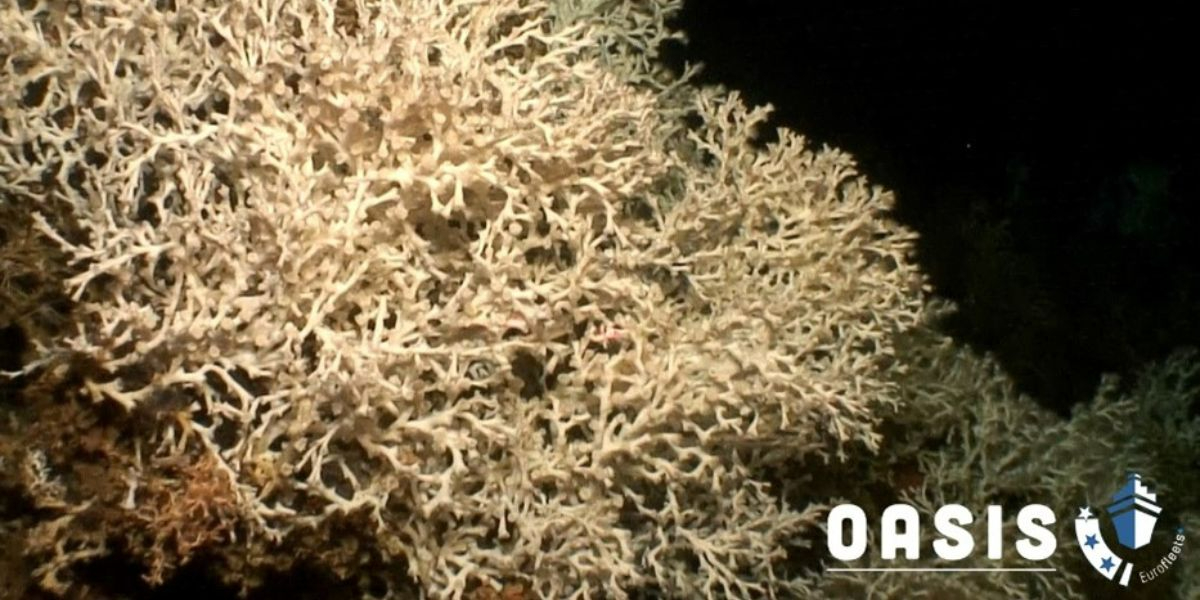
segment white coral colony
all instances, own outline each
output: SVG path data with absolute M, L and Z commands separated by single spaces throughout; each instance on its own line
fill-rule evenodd
M 77 301 L 75 331 L 42 349 L 29 369 L 52 369 L 59 356 L 86 355 L 100 368 L 82 383 L 93 401 L 159 415 L 137 441 L 113 504 L 143 527 L 163 528 L 141 549 L 158 580 L 203 548 L 254 586 L 253 574 L 304 555 L 342 575 L 371 564 L 439 599 L 518 584 L 534 598 L 621 597 L 639 588 L 684 598 L 777 596 L 799 584 L 775 574 L 790 540 L 815 529 L 820 506 L 788 506 L 762 478 L 775 461 L 802 456 L 821 461 L 879 448 L 878 417 L 900 397 L 884 366 L 893 363 L 892 335 L 920 321 L 923 283 L 909 258 L 914 235 L 886 217 L 892 196 L 865 183 L 845 153 L 810 149 L 790 130 L 764 150 L 750 144 L 768 109 L 747 109 L 735 94 L 690 87 L 651 60 L 677 1 L 626 3 L 505 0 L 104 2 L 5 3 L 0 16 L 8 73 L 0 80 L 5 146 L 34 152 L 3 151 L 3 191 L 66 204 L 85 236 L 74 238 L 41 216 L 37 228 L 71 255 L 78 274 L 66 284 Z M 48 545 L 39 575 L 52 590 L 76 557 Z M 351 523 L 357 550 L 338 545 L 328 532 Z M 62 164 L 49 188 L 36 188 L 50 163 Z

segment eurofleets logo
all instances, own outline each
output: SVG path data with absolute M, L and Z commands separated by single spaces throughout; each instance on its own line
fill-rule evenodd
M 1183 550 L 1186 539 L 1182 526 L 1177 527 L 1171 548 L 1149 569 L 1139 570 L 1131 560 L 1124 557 L 1107 543 L 1101 531 L 1101 521 L 1089 505 L 1080 508 L 1075 521 L 1076 538 L 1080 548 L 1088 561 L 1097 572 L 1123 586 L 1128 586 L 1134 572 L 1138 573 L 1137 581 L 1147 583 L 1166 572 L 1176 561 Z M 1113 496 L 1111 502 L 1105 509 L 1116 533 L 1118 545 L 1130 550 L 1138 550 L 1149 544 L 1162 511 L 1161 506 L 1157 504 L 1158 495 L 1143 483 L 1140 474 L 1130 473 L 1126 482 Z

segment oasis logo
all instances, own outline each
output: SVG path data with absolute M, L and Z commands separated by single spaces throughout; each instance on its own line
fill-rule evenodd
M 1098 515 L 1094 515 L 1090 506 L 1083 506 L 1075 520 L 1076 539 L 1084 555 L 1096 571 L 1123 586 L 1127 587 L 1134 571 L 1138 571 L 1138 581 L 1146 583 L 1165 573 L 1176 561 L 1182 552 L 1186 539 L 1182 526 L 1177 528 L 1168 548 L 1160 554 L 1151 554 L 1150 560 L 1158 559 L 1149 569 L 1139 570 L 1128 556 L 1123 557 L 1106 542 Z M 1114 495 L 1105 510 L 1116 533 L 1117 544 L 1133 552 L 1148 546 L 1162 510 L 1157 503 L 1158 495 L 1142 482 L 1140 475 L 1133 473 L 1128 476 L 1126 483 Z M 1143 553 L 1132 553 L 1135 558 L 1141 559 Z
M 880 558 L 893 561 L 902 550 L 906 559 L 919 559 L 922 545 L 920 515 L 915 507 L 903 503 L 888 506 L 882 513 L 879 538 Z M 834 558 L 849 562 L 862 558 L 868 548 L 867 533 L 869 527 L 866 513 L 858 505 L 842 504 L 831 510 L 827 524 L 828 551 Z M 966 559 L 976 551 L 976 540 L 966 527 L 974 522 L 975 516 L 967 507 L 957 504 L 941 506 L 933 516 L 933 526 L 938 535 L 931 546 L 938 558 L 951 561 Z M 1056 536 L 1047 526 L 1054 524 L 1056 519 L 1052 509 L 1040 504 L 1031 504 L 1020 509 L 1015 523 L 1022 536 L 1015 541 L 1015 549 L 1020 556 L 1030 561 L 1044 560 L 1054 554 L 1057 544 Z M 986 508 L 986 529 L 985 552 L 988 559 L 1000 559 L 1003 554 L 1003 507 L 993 505 Z M 911 569 L 848 569 L 839 570 L 915 570 Z M 919 569 L 924 570 L 956 570 L 952 569 Z M 1024 570 L 1054 570 L 1050 569 L 1019 569 Z
M 1084 555 L 1095 571 L 1126 587 L 1137 571 L 1137 580 L 1145 584 L 1160 576 L 1178 560 L 1186 540 L 1182 526 L 1176 529 L 1172 538 L 1152 543 L 1152 535 L 1162 512 L 1157 495 L 1134 472 L 1105 507 L 1118 546 L 1128 549 L 1123 556 L 1106 542 L 1100 519 L 1088 505 L 1080 508 L 1074 523 L 1075 537 Z M 907 560 L 921 560 L 922 548 L 931 548 L 936 557 L 944 561 L 962 561 L 977 554 L 979 545 L 970 527 L 977 518 L 966 506 L 955 504 L 943 505 L 933 514 L 932 527 L 937 536 L 929 546 L 923 545 L 921 516 L 915 506 L 896 504 L 887 507 L 882 513 L 878 531 L 878 558 L 892 562 L 902 553 Z M 871 528 L 866 513 L 858 505 L 842 504 L 830 510 L 826 526 L 828 551 L 833 558 L 850 563 L 863 558 L 869 549 L 868 532 Z M 1018 536 L 1012 546 L 1020 557 L 1032 563 L 1050 558 L 1057 549 L 1057 537 L 1049 527 L 1057 521 L 1054 512 L 1045 505 L 1031 504 L 1020 508 L 1015 519 Z M 1005 516 L 1003 506 L 987 506 L 984 515 L 986 533 L 982 551 L 988 560 L 1001 560 L 1005 550 Z M 970 567 L 854 567 L 828 568 L 833 571 L 1055 571 L 1054 567 L 985 567 L 972 562 Z M 1153 566 L 1139 571 L 1132 560 L 1147 560 Z

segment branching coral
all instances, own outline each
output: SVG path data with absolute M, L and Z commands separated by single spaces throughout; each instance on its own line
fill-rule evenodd
M 801 455 L 824 461 L 879 448 L 879 416 L 898 401 L 892 336 L 920 321 L 923 282 L 908 259 L 913 235 L 886 218 L 891 196 L 864 183 L 845 153 L 812 149 L 788 130 L 764 151 L 751 144 L 768 109 L 748 110 L 734 94 L 685 88 L 645 57 L 668 34 L 662 22 L 678 2 L 257 1 L 144 3 L 108 0 L 79 6 L 54 2 L 0 9 L 7 78 L 0 82 L 4 146 L 0 190 L 69 205 L 82 236 L 39 214 L 36 229 L 70 254 L 79 273 L 68 281 L 77 328 L 62 339 L 42 341 L 26 375 L 59 373 L 84 356 L 96 369 L 76 374 L 90 399 L 152 424 L 122 433 L 122 497 L 103 522 L 125 543 L 130 522 L 153 527 L 148 577 L 157 578 L 201 549 L 225 557 L 231 577 L 279 567 L 300 553 L 345 575 L 369 562 L 406 574 L 434 597 L 458 598 L 481 587 L 519 589 L 543 598 L 621 597 L 638 588 L 680 597 L 775 596 L 794 585 L 778 572 L 791 537 L 814 527 L 818 508 L 783 504 L 759 474 L 777 459 Z M 363 549 L 342 556 L 309 534 L 353 522 Z
M 898 433 L 872 462 L 870 480 L 888 482 L 898 501 L 915 506 L 927 526 L 937 508 L 954 503 L 969 507 L 977 517 L 969 528 L 977 544 L 974 556 L 962 561 L 940 560 L 926 547 L 934 532 L 927 532 L 920 561 L 881 562 L 873 534 L 871 551 L 853 567 L 963 567 L 1054 568 L 1056 572 L 987 572 L 946 574 L 935 572 L 828 572 L 809 580 L 808 597 L 931 598 L 954 597 L 991 598 L 1086 598 L 1113 591 L 1111 587 L 1088 588 L 1089 582 L 1115 585 L 1091 572 L 1075 545 L 1071 521 L 1079 506 L 1105 507 L 1115 486 L 1128 471 L 1139 472 L 1152 481 L 1168 507 L 1157 540 L 1172 539 L 1175 524 L 1195 522 L 1199 491 L 1194 462 L 1200 451 L 1200 418 L 1189 416 L 1190 407 L 1200 400 L 1200 364 L 1194 351 L 1182 350 L 1146 370 L 1124 391 L 1114 377 L 1105 379 L 1092 402 L 1078 408 L 1069 420 L 1057 416 L 1017 392 L 1012 381 L 992 358 L 977 355 L 929 329 L 916 329 L 901 344 L 905 367 L 903 408 L 888 426 Z M 1016 510 L 1029 503 L 1047 504 L 1059 518 L 1051 528 L 1058 538 L 1058 551 L 1048 560 L 1032 564 L 1014 552 L 1013 543 L 1018 537 Z M 1196 553 L 1184 553 L 1182 564 L 1170 579 L 1145 588 L 1146 597 L 1169 597 L 1174 584 L 1177 598 L 1191 598 L 1185 586 L 1194 585 L 1183 570 L 1196 568 Z M 986 539 L 985 506 L 1003 507 L 1003 558 L 988 560 L 980 548 Z M 898 477 L 894 466 L 917 457 L 916 477 Z M 948 309 L 940 304 L 931 313 L 943 313 Z M 849 494 L 853 485 L 840 488 Z

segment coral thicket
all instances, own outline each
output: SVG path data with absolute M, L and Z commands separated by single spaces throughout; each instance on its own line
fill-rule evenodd
M 1123 389 L 1110 379 L 1069 420 L 1042 410 L 992 360 L 957 345 L 930 326 L 946 309 L 931 301 L 912 257 L 914 234 L 890 218 L 894 196 L 863 178 L 851 157 L 782 128 L 764 143 L 770 107 L 749 107 L 734 92 L 693 86 L 692 69 L 671 73 L 655 60 L 679 1 L 396 0 L 42 1 L 7 3 L 0 12 L 0 332 L 21 342 L 0 358 L 0 573 L 17 593 L 86 597 L 89 566 L 118 559 L 152 588 L 193 567 L 248 595 L 282 572 L 316 572 L 349 596 L 493 599 L 892 597 L 1083 597 L 1086 567 L 1064 551 L 1049 560 L 1059 575 L 976 574 L 953 578 L 825 571 L 822 520 L 830 503 L 853 499 L 873 513 L 888 502 L 910 502 L 926 514 L 947 503 L 1013 506 L 1042 501 L 1064 516 L 1081 501 L 1096 502 L 1126 468 L 1152 478 L 1184 522 L 1195 523 L 1200 422 L 1188 409 L 1199 391 L 1195 353 L 1180 352 Z
M 820 505 L 785 503 L 764 480 L 772 465 L 799 455 L 826 462 L 880 449 L 879 420 L 899 401 L 892 336 L 920 321 L 923 281 L 909 258 L 913 235 L 888 218 L 892 195 L 866 183 L 843 152 L 812 148 L 790 130 L 763 149 L 755 139 L 768 114 L 720 90 L 696 89 L 652 62 L 677 2 L 383 1 L 108 2 L 11 3 L 0 11 L 5 77 L 0 80 L 0 193 L 33 216 L 32 232 L 64 255 L 62 288 L 73 303 L 70 329 L 36 338 L 21 371 L 26 407 L 80 420 L 57 429 L 58 446 L 27 436 L 5 452 L 7 475 L 42 513 L 25 542 L 40 587 L 69 590 L 74 565 L 118 551 L 135 559 L 154 583 L 200 555 L 244 590 L 301 561 L 395 594 L 412 587 L 447 599 L 513 588 L 543 598 L 619 597 L 638 589 L 682 597 L 778 595 L 794 586 L 783 566 L 800 533 L 813 531 Z

